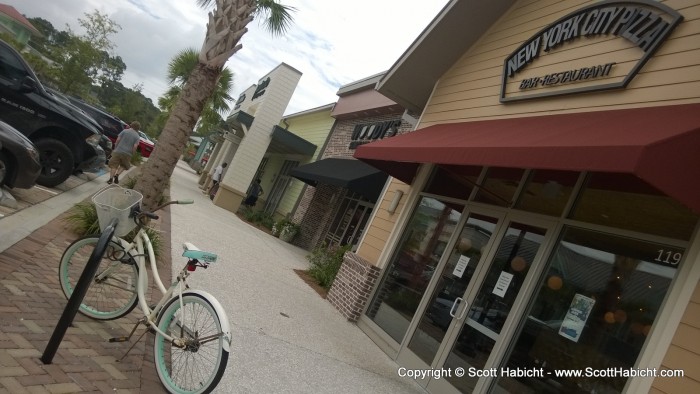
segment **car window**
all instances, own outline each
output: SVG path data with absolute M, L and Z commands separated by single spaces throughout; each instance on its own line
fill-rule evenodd
M 28 74 L 22 62 L 7 48 L 3 46 L 0 46 L 0 76 L 1 76 L 11 81 L 16 82 L 21 80 L 28 75 Z

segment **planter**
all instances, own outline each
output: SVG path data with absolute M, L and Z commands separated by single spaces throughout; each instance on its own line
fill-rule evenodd
M 292 231 L 285 229 L 284 229 L 279 233 L 279 238 L 283 241 L 287 242 L 291 242 L 296 235 L 297 233 L 296 231 Z

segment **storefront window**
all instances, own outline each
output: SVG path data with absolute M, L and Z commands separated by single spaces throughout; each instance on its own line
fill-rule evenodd
M 505 366 L 512 368 L 542 369 L 542 376 L 515 378 L 499 378 L 495 392 L 525 393 L 554 392 L 589 392 L 608 393 L 621 392 L 627 382 L 625 377 L 557 377 L 553 370 L 604 370 L 608 368 L 630 368 L 634 365 L 676 272 L 676 267 L 682 258 L 684 250 L 660 244 L 570 227 L 565 230 L 557 248 L 550 260 L 549 267 L 533 302 Z
M 350 193 L 348 192 L 343 199 L 335 213 L 335 217 L 329 230 L 326 234 L 325 241 L 328 245 L 351 245 L 354 252 L 373 209 L 374 205 L 361 195 L 357 193 Z
M 689 209 L 671 198 L 664 195 L 638 178 L 628 174 L 613 174 L 596 173 L 590 174 L 573 212 L 571 217 L 576 220 L 677 239 L 689 240 L 699 217 Z
M 431 279 L 447 243 L 453 233 L 461 215 L 462 207 L 455 204 L 448 204 L 429 197 L 422 197 L 405 230 L 396 252 L 385 272 L 384 276 L 366 313 L 369 317 L 395 340 L 401 342 Z
M 524 169 L 508 168 L 499 168 L 495 167 L 488 169 L 486 177 L 479 188 L 475 200 L 489 204 L 505 207 L 511 207 L 513 199 L 524 173 Z
M 548 170 L 533 170 L 530 175 L 516 205 L 516 209 L 553 216 L 561 216 L 580 174 L 576 172 Z
M 424 190 L 426 193 L 465 200 L 468 199 L 473 189 L 482 170 L 482 167 L 459 166 L 436 166 L 431 177 Z

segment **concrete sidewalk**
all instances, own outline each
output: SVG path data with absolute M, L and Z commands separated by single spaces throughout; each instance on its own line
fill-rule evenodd
M 292 269 L 308 269 L 307 252 L 256 229 L 229 212 L 216 206 L 200 192 L 197 183 L 198 176 L 185 163 L 179 162 L 171 181 L 171 198 L 176 199 L 194 199 L 194 205 L 171 206 L 172 272 L 177 272 L 184 262 L 179 246 L 187 240 L 201 249 L 217 253 L 220 259 L 208 269 L 196 271 L 189 281 L 192 287 L 206 290 L 220 301 L 228 314 L 233 336 L 232 351 L 227 370 L 216 392 L 233 393 L 424 393 L 411 379 L 397 376 L 398 366 L 384 353 L 355 325 L 349 322 L 300 278 Z

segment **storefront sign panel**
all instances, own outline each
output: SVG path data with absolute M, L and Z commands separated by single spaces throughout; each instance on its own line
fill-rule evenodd
M 649 0 L 629 1 L 603 1 L 576 11 L 563 17 L 541 30 L 512 53 L 504 62 L 500 101 L 505 102 L 576 93 L 623 88 L 628 84 L 683 18 L 678 12 L 663 4 Z

